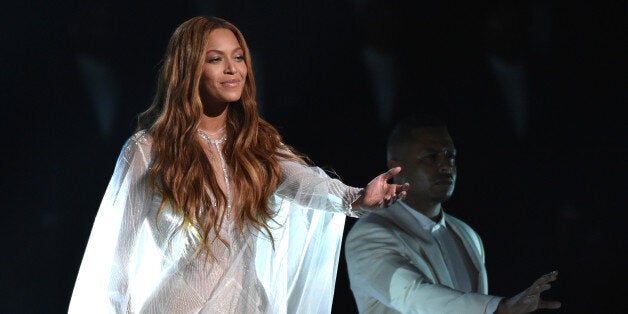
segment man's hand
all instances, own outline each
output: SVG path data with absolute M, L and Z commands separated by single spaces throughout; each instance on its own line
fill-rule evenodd
M 498 314 L 514 314 L 529 313 L 537 310 L 538 309 L 557 309 L 561 307 L 561 302 L 551 300 L 543 300 L 539 297 L 541 293 L 550 289 L 551 287 L 550 282 L 556 281 L 558 273 L 556 270 L 539 278 L 529 287 L 520 293 L 510 298 L 501 300 L 495 313 Z

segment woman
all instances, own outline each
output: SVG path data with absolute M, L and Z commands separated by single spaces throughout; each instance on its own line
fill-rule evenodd
M 407 186 L 386 183 L 401 170 L 396 168 L 375 178 L 363 189 L 350 187 L 328 176 L 320 169 L 309 165 L 290 147 L 282 143 L 279 133 L 258 115 L 250 54 L 242 33 L 231 22 L 218 18 L 195 17 L 181 24 L 171 37 L 159 77 L 156 96 L 150 108 L 139 116 L 138 131 L 124 145 L 95 221 L 74 289 L 68 312 L 163 313 L 318 313 L 330 311 L 345 215 L 357 217 L 359 211 L 388 205 L 405 196 Z

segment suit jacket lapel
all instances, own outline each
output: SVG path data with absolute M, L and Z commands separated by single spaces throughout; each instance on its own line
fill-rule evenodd
M 417 251 L 420 256 L 412 256 L 413 262 L 417 265 L 426 264 L 429 266 L 431 274 L 424 274 L 436 277 L 431 279 L 438 283 L 453 286 L 450 274 L 446 268 L 439 245 L 434 239 L 430 232 L 422 229 L 419 222 L 402 206 L 397 203 L 390 207 L 382 210 L 377 213 L 390 220 L 400 228 L 404 233 L 397 234 L 406 245 L 411 247 L 411 251 L 416 255 Z
M 445 218 L 454 233 L 458 235 L 461 240 L 475 267 L 478 272 L 481 272 L 482 266 L 483 264 L 481 256 L 479 256 L 479 249 L 478 245 L 474 242 L 474 238 L 471 233 L 459 224 L 456 218 L 455 218 L 446 214 Z
M 460 238 L 477 272 L 477 291 L 486 294 L 488 293 L 488 283 L 486 270 L 484 264 L 483 249 L 481 241 L 472 231 L 467 229 L 457 218 L 447 215 L 446 216 L 446 220 L 451 228 Z

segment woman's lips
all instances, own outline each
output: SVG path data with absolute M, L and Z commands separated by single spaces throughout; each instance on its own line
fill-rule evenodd
M 222 83 L 223 86 L 228 87 L 237 87 L 240 83 L 240 81 L 238 80 L 230 80 Z

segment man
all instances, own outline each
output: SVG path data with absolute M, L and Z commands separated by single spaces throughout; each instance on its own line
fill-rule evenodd
M 398 123 L 388 137 L 387 162 L 389 168 L 401 166 L 402 170 L 397 180 L 410 183 L 410 189 L 406 198 L 381 211 L 373 212 L 357 221 L 347 235 L 345 251 L 350 285 L 360 313 L 527 313 L 540 309 L 554 309 L 560 307 L 560 302 L 541 300 L 539 295 L 550 288 L 549 283 L 557 279 L 557 271 L 538 278 L 530 287 L 513 297 L 509 298 L 488 295 L 487 276 L 482 239 L 468 224 L 446 213 L 442 205 L 453 194 L 457 173 L 455 161 L 456 149 L 445 124 L 433 116 L 408 117 Z

